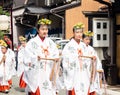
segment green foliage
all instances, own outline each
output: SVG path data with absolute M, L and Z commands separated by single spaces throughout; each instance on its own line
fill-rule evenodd
M 1 29 L 0 31 L 0 39 L 3 39 L 4 35 L 4 33 Z
M 10 16 L 10 13 L 4 10 L 3 9 L 1 5 L 0 7 L 0 15 L 5 15 Z

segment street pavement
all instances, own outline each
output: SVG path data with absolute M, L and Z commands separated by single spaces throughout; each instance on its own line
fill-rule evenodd
M 102 89 L 103 92 L 105 92 L 107 93 L 102 95 L 120 95 L 120 85 L 115 85 L 113 86 L 107 85 L 106 92 L 105 89 Z
M 19 86 L 19 78 L 16 76 L 14 76 L 13 79 L 13 84 L 11 88 L 9 93 L 7 94 L 0 92 L 0 95 L 26 95 L 24 89 L 20 89 Z M 102 89 L 103 95 L 116 95 L 120 95 L 120 85 L 111 86 L 107 85 L 105 86 L 107 87 L 105 91 L 105 89 Z M 61 90 L 59 94 L 60 95 L 66 95 L 66 91 L 65 90 Z M 106 94 L 105 93 L 106 91 Z
M 10 93 L 5 94 L 7 93 L 4 93 L 0 92 L 0 95 L 26 95 L 24 91 L 24 89 L 20 89 L 19 86 L 19 78 L 16 76 L 15 75 L 12 79 L 13 83 L 11 88 L 9 92 Z
M 19 78 L 16 76 L 15 76 L 11 79 L 13 80 L 13 84 L 11 88 L 9 93 L 5 94 L 7 93 L 4 93 L 0 92 L 0 95 L 26 95 L 24 89 L 20 89 L 19 86 Z M 61 90 L 59 95 L 65 95 L 66 92 L 63 90 L 62 91 Z

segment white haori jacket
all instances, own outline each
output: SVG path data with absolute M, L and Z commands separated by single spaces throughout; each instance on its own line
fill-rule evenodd
M 16 67 L 15 54 L 13 50 L 8 48 L 9 55 L 11 56 L 11 66 L 10 64 L 11 77 L 12 79 L 12 76 L 16 75 Z
M 26 82 L 28 87 L 30 91 L 35 92 L 38 87 L 39 87 L 40 91 L 40 94 L 43 95 L 55 95 L 55 89 L 54 89 L 51 81 L 50 80 L 50 76 L 51 72 L 54 62 L 55 61 L 46 60 L 42 60 L 38 61 L 38 56 L 42 57 L 40 58 L 50 58 L 54 59 L 55 58 L 59 58 L 59 52 L 57 48 L 55 43 L 50 39 L 46 37 L 43 42 L 38 35 L 37 36 L 29 41 L 26 46 L 25 49 L 24 61 L 26 65 L 30 66 L 29 70 L 25 71 L 23 76 L 23 80 Z
M 15 75 L 16 72 L 15 67 L 15 59 L 14 52 L 10 49 L 8 49 L 5 55 L 6 57 L 5 64 L 3 61 L 0 65 L 0 84 L 3 85 L 9 85 L 8 83 L 8 79 L 9 81 L 11 79 L 13 75 Z M 0 56 L 0 60 L 2 60 L 3 55 L 1 51 L 0 54 L 1 52 Z
M 17 72 L 17 76 L 20 77 L 24 71 L 25 70 L 29 69 L 28 68 L 28 66 L 25 66 L 24 61 L 24 59 L 25 55 L 24 57 L 25 53 L 24 55 L 25 49 L 25 47 L 21 46 L 20 47 L 18 51 L 18 65 Z
M 80 55 L 84 55 L 85 50 L 86 46 L 83 42 L 81 42 L 78 44 L 74 39 L 70 39 L 72 40 L 68 43 L 66 45 L 63 50 L 62 54 L 63 58 L 63 71 L 64 83 L 67 90 L 72 90 L 74 87 L 75 93 L 77 95 L 87 95 L 89 87 L 89 80 L 87 72 L 87 68 L 85 67 L 84 58 L 81 57 L 79 58 Z
M 94 79 L 92 83 L 90 85 L 90 92 L 94 92 L 94 91 L 98 93 L 101 93 L 100 87 L 100 83 L 99 72 L 98 74 L 97 70 L 103 70 L 102 67 L 102 65 L 98 56 L 96 52 L 92 46 L 88 45 L 87 47 L 86 45 L 85 54 L 85 55 L 90 56 L 95 56 L 96 57 L 96 61 L 94 63 L 90 61 L 93 61 L 89 59 L 85 59 L 85 63 L 88 63 L 86 64 L 91 63 L 93 63 L 88 65 L 88 70 L 89 80 L 91 77 L 92 64 L 94 64 L 95 68 L 94 67 L 95 70 Z

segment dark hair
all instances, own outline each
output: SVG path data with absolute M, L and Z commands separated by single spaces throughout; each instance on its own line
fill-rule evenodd
M 9 44 L 6 48 L 6 49 L 10 48 Z
M 83 38 L 89 37 L 91 40 L 92 37 L 84 34 L 83 32 L 82 38 L 85 39 Z
M 84 33 L 82 36 L 83 40 L 86 36 L 87 37 Z
M 37 27 L 37 32 L 42 25 L 43 24 L 37 24 L 36 29 Z M 45 24 L 45 25 L 49 27 L 49 25 Z
M 74 28 L 73 26 L 73 32 L 74 32 L 79 29 L 81 29 L 83 32 L 83 28 Z
M 41 25 L 39 24 L 38 23 L 36 27 L 38 31 Z
M 75 32 L 75 28 L 73 28 L 73 32 Z

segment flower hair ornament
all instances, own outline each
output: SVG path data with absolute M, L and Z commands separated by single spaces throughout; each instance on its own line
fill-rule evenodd
M 26 38 L 22 36 L 19 36 L 19 41 L 21 42 L 22 41 L 26 41 Z
M 93 32 L 89 31 L 85 31 L 83 34 L 86 36 L 92 37 L 94 34 Z
M 0 46 L 7 47 L 8 46 L 6 42 L 4 40 L 0 40 Z
M 80 22 L 76 24 L 76 26 L 75 24 L 73 28 L 76 29 L 83 29 L 85 27 L 83 23 Z
M 39 24 L 45 25 L 49 25 L 53 22 L 50 20 L 45 18 L 43 19 L 38 20 L 38 23 L 36 24 L 41 25 Z

